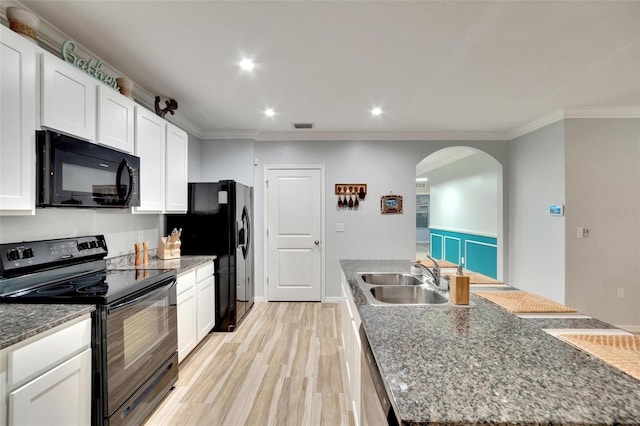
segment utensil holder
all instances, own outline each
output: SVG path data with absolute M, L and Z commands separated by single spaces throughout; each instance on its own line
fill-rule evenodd
M 162 237 L 159 242 L 157 250 L 157 257 L 164 260 L 167 259 L 175 259 L 181 257 L 181 251 L 180 249 L 181 243 L 179 239 L 172 244 L 169 243 L 169 239 L 166 237 Z

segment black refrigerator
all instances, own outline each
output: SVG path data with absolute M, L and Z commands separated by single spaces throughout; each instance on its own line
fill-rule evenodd
M 217 182 L 188 183 L 188 211 L 186 215 L 166 215 L 167 231 L 182 228 L 181 243 L 181 254 L 186 255 L 216 255 L 215 267 L 216 283 L 216 318 L 215 331 L 234 331 L 254 303 L 254 257 L 252 228 L 253 222 L 253 188 L 244 185 L 232 180 L 225 180 Z

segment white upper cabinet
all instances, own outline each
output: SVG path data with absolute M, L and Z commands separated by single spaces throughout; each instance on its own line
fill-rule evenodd
M 187 212 L 187 192 L 188 136 L 186 132 L 179 128 L 173 125 L 168 123 L 166 130 L 166 171 L 165 212 Z
M 52 129 L 90 141 L 96 141 L 96 96 L 98 82 L 90 76 L 48 53 L 41 54 L 42 70 L 41 126 Z
M 35 45 L 3 26 L 0 26 L 0 193 L 0 214 L 33 214 L 35 210 L 35 135 L 37 111 L 36 103 L 37 71 L 37 55 Z
M 103 84 L 98 84 L 98 108 L 97 141 L 99 144 L 106 145 L 124 152 L 130 153 L 134 153 L 135 149 L 134 121 L 135 119 L 135 102 L 119 93 L 115 90 Z
M 136 111 L 135 130 L 135 153 L 140 159 L 140 206 L 135 208 L 134 212 L 162 213 L 164 209 L 165 149 L 165 133 L 166 121 L 147 109 L 137 106 Z

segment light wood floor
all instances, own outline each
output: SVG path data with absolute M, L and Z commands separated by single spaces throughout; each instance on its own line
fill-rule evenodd
M 353 425 L 353 418 L 343 377 L 340 329 L 340 304 L 328 303 L 256 303 L 248 316 L 234 333 L 211 333 L 180 366 L 180 376 L 175 388 L 147 421 L 146 425 L 289 425 L 293 426 L 322 425 Z

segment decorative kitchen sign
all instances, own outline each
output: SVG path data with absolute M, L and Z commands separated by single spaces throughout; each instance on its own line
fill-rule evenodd
M 400 195 L 395 195 L 389 194 L 391 195 L 383 196 L 381 198 L 381 214 L 403 214 L 403 197 Z
M 101 70 L 103 63 L 101 60 L 96 60 L 92 58 L 84 59 L 75 55 L 76 42 L 70 39 L 64 42 L 61 47 L 61 54 L 63 59 L 77 68 L 116 90 L 118 89 L 116 78 L 107 74 L 102 72 Z

